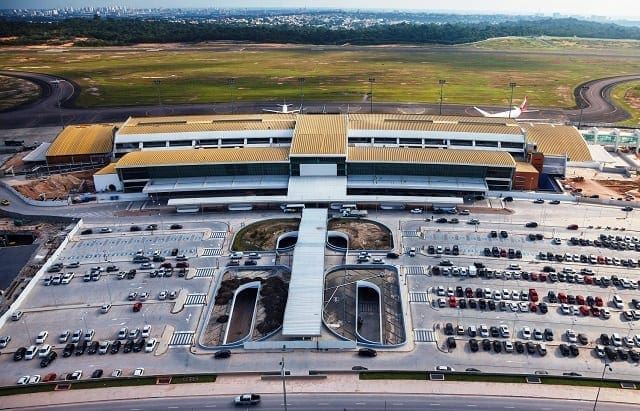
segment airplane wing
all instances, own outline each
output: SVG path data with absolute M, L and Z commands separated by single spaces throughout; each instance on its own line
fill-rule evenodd
M 485 117 L 490 117 L 492 114 L 478 108 L 474 106 L 473 108 L 477 111 L 482 115 Z

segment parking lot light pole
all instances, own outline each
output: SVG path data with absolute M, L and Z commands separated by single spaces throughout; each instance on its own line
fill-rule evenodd
M 440 96 L 439 111 L 439 115 L 442 115 L 443 94 L 443 86 L 446 84 L 446 80 L 442 79 L 439 80 L 440 90 Z
M 601 387 L 604 381 L 604 377 L 607 370 L 611 372 L 613 371 L 609 363 L 605 363 L 603 369 L 601 377 L 600 384 L 598 387 L 597 394 L 594 402 L 593 411 L 596 411 L 597 404 L 599 397 Z
M 373 111 L 373 85 L 375 82 L 375 78 L 371 76 L 368 79 L 368 80 L 370 84 L 370 112 L 372 115 Z
M 511 118 L 511 112 L 513 108 L 513 98 L 514 88 L 516 87 L 516 83 L 515 82 L 511 82 L 510 81 L 509 86 L 511 89 L 510 101 L 509 112 L 509 116 L 507 117 Z
M 278 364 L 281 366 L 281 373 L 283 389 L 284 410 L 287 411 L 287 401 L 286 394 L 285 365 L 284 357 L 282 357 L 282 361 Z

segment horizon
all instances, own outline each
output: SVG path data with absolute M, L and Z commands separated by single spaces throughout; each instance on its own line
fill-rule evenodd
M 629 15 L 629 10 L 638 10 L 635 2 L 628 0 L 614 0 L 607 2 L 588 0 L 564 0 L 560 2 L 542 0 L 528 3 L 497 0 L 486 0 L 479 2 L 472 0 L 452 0 L 444 9 L 441 2 L 433 0 L 401 0 L 394 3 L 395 7 L 390 8 L 389 3 L 378 0 L 359 0 L 344 2 L 332 0 L 306 0 L 294 7 L 279 0 L 248 0 L 230 1 L 184 0 L 179 7 L 173 0 L 140 0 L 92 2 L 85 0 L 3 0 L 1 9 L 27 9 L 36 10 L 95 7 L 124 7 L 131 9 L 297 9 L 320 10 L 324 9 L 341 10 L 358 10 L 453 14 L 464 15 L 484 14 L 521 15 L 525 16 L 536 15 L 551 16 L 555 15 L 568 16 L 594 17 L 614 19 L 635 19 L 640 17 Z

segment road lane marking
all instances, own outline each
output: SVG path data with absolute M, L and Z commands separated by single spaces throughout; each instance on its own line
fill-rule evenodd
M 477 407 L 477 405 L 473 404 L 468 404 L 465 406 L 470 407 Z
M 442 404 L 438 403 L 432 403 L 428 405 L 432 406 L 439 406 Z

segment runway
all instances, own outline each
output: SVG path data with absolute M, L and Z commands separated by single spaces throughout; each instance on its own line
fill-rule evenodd
M 75 101 L 81 91 L 80 86 L 71 80 L 43 73 L 0 71 L 0 75 L 22 78 L 40 86 L 42 91 L 40 99 L 0 113 L 0 128 L 5 129 L 39 127 L 61 125 L 123 122 L 129 117 L 223 114 L 241 114 L 262 113 L 264 109 L 274 109 L 274 104 L 270 102 L 255 102 L 207 104 L 185 104 L 113 107 L 84 109 L 75 107 Z M 536 112 L 524 113 L 519 120 L 544 121 L 554 123 L 613 123 L 625 120 L 631 117 L 624 109 L 613 104 L 610 97 L 611 89 L 619 84 L 640 79 L 640 74 L 592 80 L 577 87 L 574 91 L 578 108 L 568 110 L 554 109 L 541 109 Z M 375 113 L 427 114 L 438 115 L 441 107 L 437 104 L 376 102 L 372 105 L 366 102 L 355 103 L 317 102 L 306 103 L 303 109 L 304 113 L 368 113 L 372 110 Z M 477 116 L 477 112 L 469 105 L 442 105 L 442 115 Z M 488 110 L 499 110 L 505 107 L 488 107 Z

